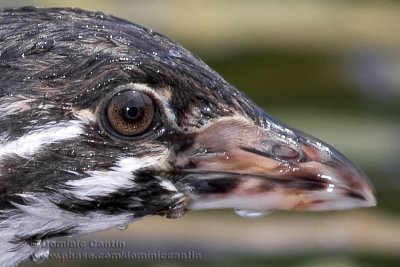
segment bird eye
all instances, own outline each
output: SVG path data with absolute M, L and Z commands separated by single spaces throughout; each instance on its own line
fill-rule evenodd
M 137 136 L 146 132 L 147 129 L 151 126 L 155 116 L 155 105 L 152 99 L 146 94 L 142 92 L 133 90 L 128 90 L 119 92 L 113 96 L 111 98 L 105 108 L 105 113 L 109 126 L 118 134 L 129 137 Z

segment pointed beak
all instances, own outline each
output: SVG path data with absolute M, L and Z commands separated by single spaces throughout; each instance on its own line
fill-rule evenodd
M 311 211 L 334 210 L 376 206 L 376 201 L 373 187 L 364 173 L 344 156 L 333 148 L 326 144 L 302 132 L 279 125 L 268 117 L 268 122 L 262 127 L 238 117 L 219 120 L 195 135 L 192 144 L 175 155 L 174 164 L 181 169 L 182 174 L 176 184 L 191 197 L 191 209 L 231 208 L 257 211 L 284 210 L 307 210 Z

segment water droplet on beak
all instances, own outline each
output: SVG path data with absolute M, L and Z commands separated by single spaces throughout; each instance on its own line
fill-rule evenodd
M 258 218 L 269 215 L 270 214 L 274 211 L 273 210 L 261 211 L 252 210 L 234 209 L 234 212 L 238 215 L 242 217 L 249 218 Z
M 130 224 L 122 224 L 115 227 L 117 230 L 123 231 L 127 229 L 129 225 Z

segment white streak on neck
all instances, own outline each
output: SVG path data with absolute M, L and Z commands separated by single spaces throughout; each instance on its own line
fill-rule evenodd
M 0 221 L 0 235 L 1 239 L 0 246 L 0 266 L 5 267 L 9 267 L 14 266 L 28 257 L 34 252 L 34 247 L 24 240 L 18 241 L 19 236 L 29 237 L 48 233 L 67 232 L 73 229 L 73 234 L 82 234 L 105 230 L 123 224 L 127 224 L 133 222 L 134 214 L 129 212 L 120 214 L 106 214 L 95 210 L 91 211 L 86 214 L 79 214 L 61 209 L 51 201 L 49 200 L 47 195 L 41 194 L 22 194 L 24 201 L 24 205 L 12 203 L 16 209 L 1 210 L 0 213 L 3 217 Z
M 32 155 L 44 146 L 50 144 L 63 140 L 74 138 L 78 136 L 84 132 L 81 121 L 74 120 L 70 121 L 57 123 L 51 123 L 43 125 L 39 128 L 27 134 L 22 136 L 16 140 L 0 145 L 0 158 L 5 156 L 14 154 L 23 157 L 28 157 Z
M 65 192 L 76 197 L 83 200 L 91 200 L 94 198 L 101 196 L 105 196 L 117 192 L 121 189 L 133 188 L 135 185 L 134 178 L 135 180 L 134 172 L 143 168 L 154 165 L 157 165 L 162 162 L 163 154 L 155 157 L 150 157 L 136 158 L 132 157 L 120 158 L 110 170 L 100 171 L 89 171 L 85 173 L 90 176 L 83 179 L 71 180 L 66 183 L 66 185 L 73 188 Z

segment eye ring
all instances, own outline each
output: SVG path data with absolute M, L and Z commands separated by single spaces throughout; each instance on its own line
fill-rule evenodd
M 158 109 L 156 103 L 150 94 L 145 92 L 124 86 L 119 90 L 115 91 L 104 99 L 98 108 L 100 117 L 101 128 L 114 139 L 131 141 L 138 138 L 142 139 L 150 136 L 155 132 L 150 130 L 155 130 L 159 127 L 158 118 Z

